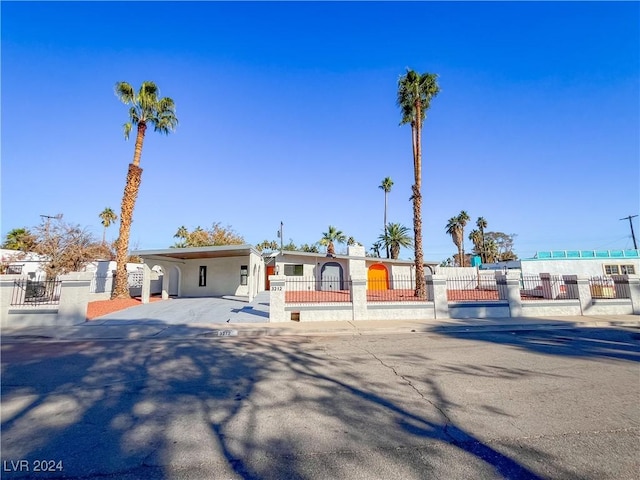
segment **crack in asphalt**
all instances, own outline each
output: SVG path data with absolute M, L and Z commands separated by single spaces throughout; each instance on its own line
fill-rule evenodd
M 448 430 L 449 426 L 454 424 L 452 421 L 441 407 L 428 398 L 408 379 L 403 375 L 398 373 L 394 367 L 387 364 L 376 355 L 365 348 L 355 346 L 359 349 L 365 352 L 378 361 L 381 365 L 390 370 L 394 373 L 394 375 L 402 379 L 406 383 L 425 401 L 437 410 L 445 420 L 443 430 L 444 434 L 450 438 L 453 443 L 457 442 L 457 439 L 450 434 Z

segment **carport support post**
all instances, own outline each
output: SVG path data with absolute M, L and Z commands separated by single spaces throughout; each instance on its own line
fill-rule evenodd
M 634 315 L 640 315 L 640 277 L 637 275 L 627 275 L 628 285 L 632 306 L 632 310 Z
M 151 270 L 145 262 L 143 265 L 143 274 L 142 283 L 141 300 L 142 304 L 147 304 L 150 300 L 150 290 L 151 274 Z
M 170 277 L 169 272 L 170 267 L 165 267 L 163 264 L 162 269 L 163 269 L 162 284 L 161 298 L 166 301 L 169 297 L 169 280 L 170 282 L 169 275 Z
M 447 283 L 446 276 L 442 275 L 427 275 L 426 278 L 427 287 L 429 291 L 429 297 L 434 303 L 434 318 L 441 319 L 445 319 L 450 318 L 447 294 Z
M 86 321 L 87 307 L 89 300 L 91 279 L 93 278 L 93 273 L 89 272 L 76 272 L 60 276 L 59 278 L 61 282 L 60 300 L 58 309 L 57 322 L 60 325 L 75 325 Z
M 270 287 L 269 314 L 269 322 L 285 322 L 291 319 L 286 318 L 285 303 L 285 288 L 286 278 L 285 276 L 271 275 L 269 278 Z

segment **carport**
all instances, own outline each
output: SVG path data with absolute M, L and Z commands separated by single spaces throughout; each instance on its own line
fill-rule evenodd
M 144 263 L 144 271 L 148 272 L 155 267 L 162 268 L 162 298 L 177 297 L 219 297 L 230 296 L 246 298 L 250 303 L 259 292 L 264 291 L 264 267 L 261 254 L 250 245 L 225 245 L 223 246 L 214 246 L 135 251 L 131 254 L 141 257 Z M 143 303 L 148 302 L 149 282 L 149 275 L 145 274 L 143 281 Z

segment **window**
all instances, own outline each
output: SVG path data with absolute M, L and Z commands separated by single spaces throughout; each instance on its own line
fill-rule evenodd
M 244 265 L 243 264 L 240 268 L 240 285 L 247 285 L 248 277 L 248 266 Z
M 206 286 L 207 268 L 207 266 L 200 266 L 199 269 L 199 287 L 203 287 Z
M 625 265 L 617 265 L 613 264 L 611 265 L 604 265 L 604 270 L 606 275 L 616 275 L 623 274 L 621 275 L 630 274 L 635 274 L 635 266 L 631 264 Z
M 618 265 L 604 265 L 605 273 L 607 275 L 617 275 L 619 274 L 619 270 Z
M 303 274 L 303 265 L 301 264 L 295 265 L 291 264 L 289 265 L 284 265 L 284 272 L 285 276 L 302 276 Z

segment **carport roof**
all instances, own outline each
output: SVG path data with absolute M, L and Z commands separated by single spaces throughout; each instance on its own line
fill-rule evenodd
M 136 255 L 142 258 L 155 258 L 162 257 L 183 260 L 194 259 L 215 258 L 241 256 L 247 256 L 252 253 L 259 255 L 261 254 L 250 245 L 246 244 L 242 245 L 235 245 L 213 246 L 200 247 L 174 248 L 154 250 L 143 250 L 133 251 L 131 255 Z

